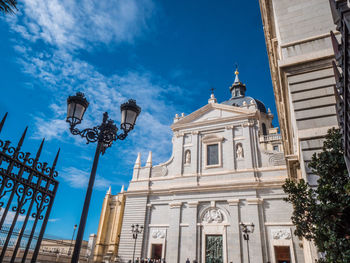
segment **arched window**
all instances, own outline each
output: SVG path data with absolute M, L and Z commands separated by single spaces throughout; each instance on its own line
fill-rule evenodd
M 262 131 L 263 135 L 267 135 L 267 131 L 265 123 L 262 123 Z

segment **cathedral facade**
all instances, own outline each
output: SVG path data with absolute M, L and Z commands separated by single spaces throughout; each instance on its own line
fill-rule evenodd
M 119 262 L 129 262 L 135 252 L 135 259 L 149 258 L 161 260 L 171 263 L 183 262 L 187 260 L 205 263 L 254 262 L 304 262 L 300 240 L 292 234 L 294 228 L 291 219 L 292 207 L 282 200 L 285 195 L 281 187 L 287 177 L 287 173 L 282 146 L 281 137 L 272 126 L 273 116 L 261 101 L 245 95 L 246 87 L 239 79 L 237 70 L 236 77 L 230 89 L 232 98 L 219 104 L 212 93 L 207 105 L 188 115 L 176 116 L 171 127 L 173 132 L 173 154 L 167 162 L 153 165 L 150 151 L 146 165 L 142 167 L 139 153 L 134 168 L 133 177 L 125 194 L 126 198 L 118 252 Z M 137 224 L 144 226 L 144 230 L 134 242 L 130 228 Z M 243 225 L 250 229 L 249 238 L 243 236 Z

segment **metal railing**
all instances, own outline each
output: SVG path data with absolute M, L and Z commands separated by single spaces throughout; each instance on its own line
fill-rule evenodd
M 260 142 L 262 143 L 274 141 L 282 140 L 282 138 L 281 134 L 271 134 L 269 135 L 264 135 L 260 136 Z

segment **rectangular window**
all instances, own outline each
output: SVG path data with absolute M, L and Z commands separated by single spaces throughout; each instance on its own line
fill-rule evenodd
M 219 155 L 218 148 L 219 150 L 218 144 L 213 144 L 211 145 L 207 145 L 207 165 L 218 165 L 219 163 Z
M 279 149 L 278 150 L 278 145 L 274 145 L 273 148 L 274 151 L 278 151 Z
M 290 247 L 288 246 L 274 246 L 275 255 L 276 261 L 276 263 L 290 263 L 291 261 L 290 251 Z

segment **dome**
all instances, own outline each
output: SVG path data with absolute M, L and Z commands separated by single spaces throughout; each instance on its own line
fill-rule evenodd
M 259 100 L 253 98 L 248 96 L 245 96 L 246 88 L 245 84 L 244 84 L 240 81 L 238 76 L 239 74 L 238 70 L 236 68 L 235 75 L 235 80 L 230 89 L 232 95 L 231 99 L 228 100 L 221 103 L 221 104 L 234 106 L 239 107 L 244 107 L 252 103 L 252 100 L 256 105 L 258 110 L 263 113 L 267 113 L 265 105 Z
M 259 100 L 253 98 L 249 96 L 246 96 L 242 97 L 235 97 L 221 103 L 221 104 L 233 106 L 239 107 L 243 107 L 246 102 L 247 105 L 251 104 L 252 99 L 253 100 L 257 106 L 258 110 L 263 113 L 267 113 L 264 103 Z

